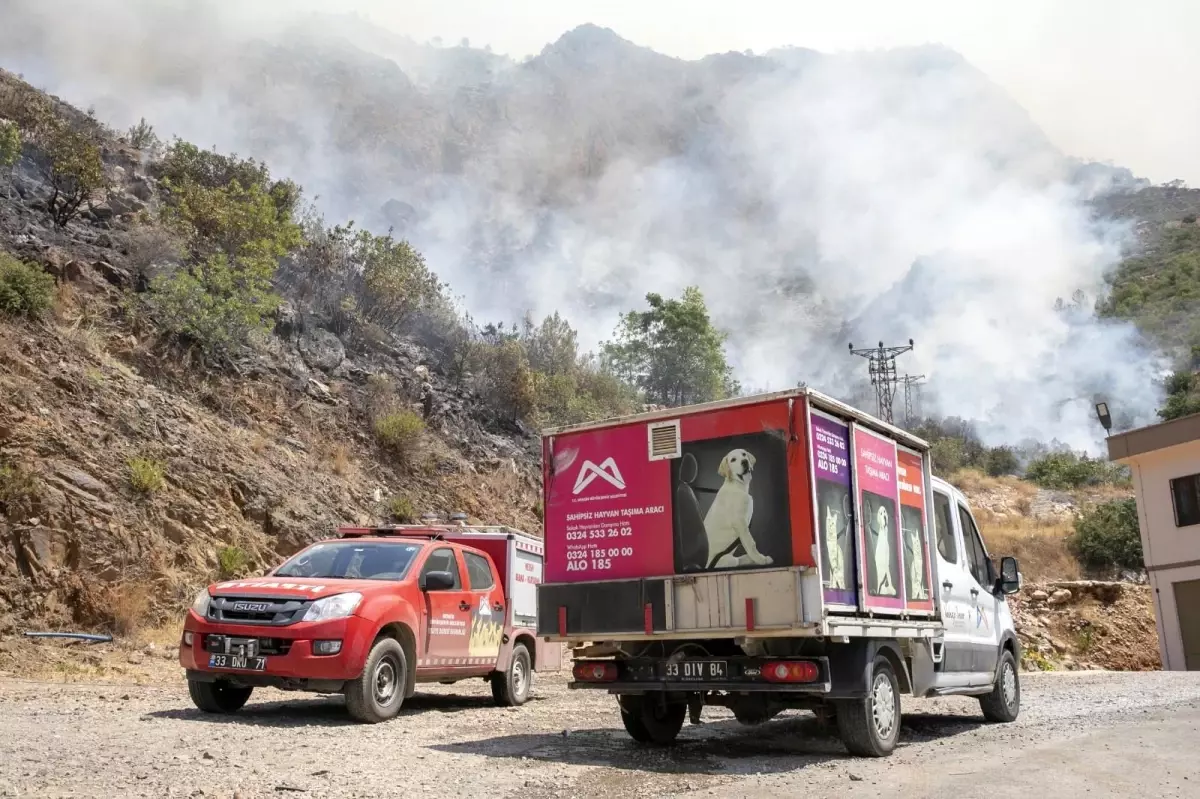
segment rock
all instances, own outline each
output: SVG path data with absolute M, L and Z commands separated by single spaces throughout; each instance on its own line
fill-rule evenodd
M 89 206 L 89 211 L 94 218 L 100 221 L 106 221 L 110 220 L 116 215 L 116 211 L 105 202 Z
M 1040 602 L 1044 602 L 1049 598 L 1049 594 L 1043 590 L 1038 589 L 1033 591 L 1030 595 L 1031 600 Z
M 269 513 L 269 506 L 267 500 L 260 496 L 253 498 L 244 505 L 242 512 L 244 517 L 261 525 L 266 523 Z
M 308 452 L 308 447 L 302 442 L 294 438 L 288 437 L 284 439 L 284 443 L 288 446 L 302 452 Z
M 282 338 L 287 339 L 299 333 L 302 327 L 299 313 L 292 303 L 285 300 L 275 310 L 275 333 Z
M 93 268 L 108 282 L 113 285 L 120 288 L 127 288 L 131 286 L 133 282 L 131 274 L 126 270 L 122 268 L 114 266 L 106 261 L 98 261 L 93 264 Z
M 1053 606 L 1059 606 L 1064 605 L 1070 602 L 1072 598 L 1072 592 L 1066 589 L 1057 589 L 1049 596 L 1048 603 Z
M 174 543 L 181 544 L 188 540 L 194 535 L 193 531 L 181 522 L 169 517 L 163 520 L 163 533 L 165 537 Z
M 134 196 L 119 194 L 114 194 L 110 193 L 108 197 L 107 204 L 116 214 L 135 213 L 142 211 L 146 208 L 146 204 Z
M 338 337 L 329 331 L 319 328 L 303 334 L 299 342 L 299 348 L 302 356 L 309 367 L 328 372 L 337 368 L 343 361 L 346 355 L 344 346 Z
M 72 485 L 89 493 L 99 496 L 105 496 L 109 490 L 105 484 L 80 469 L 64 465 L 55 468 L 55 474 Z
M 131 182 L 130 189 L 131 193 L 140 200 L 148 202 L 152 199 L 154 192 L 153 186 L 147 177 L 140 175 L 135 175 Z

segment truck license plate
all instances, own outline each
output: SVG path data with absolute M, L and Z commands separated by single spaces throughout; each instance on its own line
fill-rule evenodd
M 728 670 L 726 661 L 678 661 L 665 663 L 665 677 L 669 680 L 694 680 L 698 681 L 711 680 L 722 680 L 728 678 Z
M 267 658 L 263 656 L 245 656 L 221 654 L 210 654 L 209 668 L 257 671 L 264 671 L 266 666 Z

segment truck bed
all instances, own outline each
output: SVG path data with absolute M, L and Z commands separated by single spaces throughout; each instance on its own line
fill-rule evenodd
M 820 575 L 808 566 L 748 571 L 704 573 L 639 579 L 544 584 L 540 587 L 538 633 L 552 641 L 598 640 L 605 638 L 631 640 L 709 638 L 828 637 L 854 636 L 900 638 L 936 638 L 943 630 L 941 621 L 925 618 L 903 618 L 856 613 L 836 614 L 824 612 Z

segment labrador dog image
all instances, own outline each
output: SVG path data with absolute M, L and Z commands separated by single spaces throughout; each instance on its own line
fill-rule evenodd
M 718 472 L 724 481 L 704 519 L 708 548 L 709 568 L 730 568 L 748 565 L 770 566 L 774 559 L 760 553 L 750 531 L 750 524 L 753 514 L 753 499 L 749 491 L 756 458 L 744 449 L 731 450 L 722 460 Z M 733 551 L 739 546 L 745 554 L 734 556 Z
M 881 504 L 876 510 L 874 524 L 874 530 L 876 535 L 873 551 L 873 558 L 876 572 L 874 593 L 878 596 L 895 596 L 897 592 L 890 570 L 891 566 L 891 541 L 890 520 L 887 508 Z

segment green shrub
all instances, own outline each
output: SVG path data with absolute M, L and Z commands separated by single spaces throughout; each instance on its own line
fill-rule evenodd
M 219 579 L 228 579 L 241 576 L 249 565 L 249 557 L 244 550 L 236 546 L 224 546 L 218 552 Z
M 409 524 L 415 522 L 417 516 L 415 508 L 411 500 L 406 497 L 398 496 L 393 496 L 389 502 L 389 511 L 397 523 L 404 524 Z
M 1128 498 L 1104 503 L 1088 509 L 1075 523 L 1075 530 L 1069 540 L 1069 546 L 1081 563 L 1090 568 L 1103 569 L 1116 568 L 1141 569 L 1144 565 L 1135 498 Z
M 1122 484 L 1129 481 L 1128 473 L 1125 468 L 1102 459 L 1092 459 L 1085 455 L 1080 455 L 1070 452 L 1053 452 L 1031 461 L 1026 470 L 1025 478 L 1044 488 L 1065 490 L 1078 488 L 1089 485 L 1112 484 Z
M 19 158 L 22 150 L 22 143 L 20 130 L 15 123 L 0 122 L 0 168 L 11 169 Z
M 50 308 L 55 290 L 55 282 L 53 277 L 37 266 L 19 261 L 7 253 L 0 251 L 0 313 L 30 317 L 39 317 Z
M 1020 471 L 1020 463 L 1014 451 L 1008 447 L 1001 446 L 989 450 L 986 457 L 986 472 L 993 477 L 998 477 L 1015 474 Z
M 281 300 L 272 290 L 271 278 L 274 270 L 272 262 L 232 262 L 223 255 L 215 255 L 203 262 L 156 278 L 146 301 L 151 316 L 166 333 L 185 341 L 194 342 L 209 355 L 220 356 L 245 343 L 253 330 L 266 331 L 271 328 L 271 317 Z
M 377 418 L 374 426 L 377 439 L 383 448 L 401 460 L 406 461 L 412 454 L 424 430 L 424 421 L 416 414 L 407 410 L 395 410 Z
M 139 457 L 129 459 L 128 464 L 130 475 L 130 484 L 135 491 L 144 494 L 151 494 L 161 489 L 164 483 L 165 471 L 163 465 L 155 460 Z

